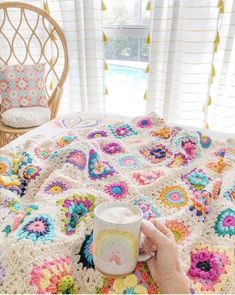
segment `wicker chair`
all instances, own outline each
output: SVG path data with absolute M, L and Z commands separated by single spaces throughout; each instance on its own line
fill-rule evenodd
M 63 85 L 66 79 L 68 72 L 68 56 L 67 45 L 64 33 L 54 19 L 47 13 L 43 10 L 28 4 L 16 2 L 8 2 L 4 3 L 0 3 L 0 45 L 0 65 L 21 65 L 46 63 L 46 72 L 45 77 L 46 89 L 46 93 L 51 114 L 51 119 L 55 118 L 57 113 L 63 89 Z M 18 129 L 7 126 L 0 120 L 0 147 L 5 145 L 17 137 L 31 130 L 33 128 L 22 128 Z

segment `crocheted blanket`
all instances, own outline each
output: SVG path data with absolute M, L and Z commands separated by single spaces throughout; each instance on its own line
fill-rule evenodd
M 234 272 L 235 218 L 235 152 L 234 145 L 227 142 L 215 142 L 209 137 L 198 131 L 189 132 L 181 128 L 168 126 L 155 113 L 148 116 L 135 118 L 130 121 L 116 122 L 112 120 L 108 123 L 97 120 L 94 124 L 88 120 L 75 124 L 70 128 L 60 120 L 50 122 L 58 132 L 48 140 L 39 143 L 37 139 L 25 143 L 15 152 L 6 147 L 0 151 L 0 293 L 161 293 L 149 273 L 146 264 L 138 263 L 133 274 L 119 279 L 103 277 L 94 267 L 92 252 L 93 211 L 95 206 L 107 200 L 114 201 L 119 200 L 132 203 L 140 207 L 146 219 L 157 217 L 172 231 L 178 244 L 179 254 L 183 268 L 197 293 L 235 293 Z

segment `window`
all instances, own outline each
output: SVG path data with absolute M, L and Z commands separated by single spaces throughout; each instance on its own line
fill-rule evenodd
M 110 69 L 106 73 L 106 83 L 109 95 L 106 100 L 107 106 L 107 111 L 111 113 L 117 113 L 123 115 L 140 115 L 144 113 L 144 102 L 143 98 L 147 84 L 147 77 L 145 70 L 148 60 L 148 46 L 145 42 L 147 36 L 149 32 L 149 26 L 150 18 L 149 11 L 146 11 L 147 0 L 106 0 L 106 5 L 108 10 L 104 13 L 104 29 L 105 33 L 108 38 L 108 42 L 105 46 L 105 57 Z

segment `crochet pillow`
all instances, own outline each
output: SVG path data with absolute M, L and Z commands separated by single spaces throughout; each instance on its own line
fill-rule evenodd
M 27 107 L 39 106 L 44 107 L 48 107 L 48 105 L 45 88 L 45 82 L 44 78 L 45 74 L 45 68 L 46 64 L 24 65 L 0 65 L 0 86 L 1 108 L 1 112 L 5 111 L 12 108 Z

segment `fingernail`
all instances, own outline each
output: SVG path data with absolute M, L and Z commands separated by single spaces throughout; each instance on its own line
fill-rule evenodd
M 146 219 L 142 219 L 142 223 L 148 225 L 149 223 Z

